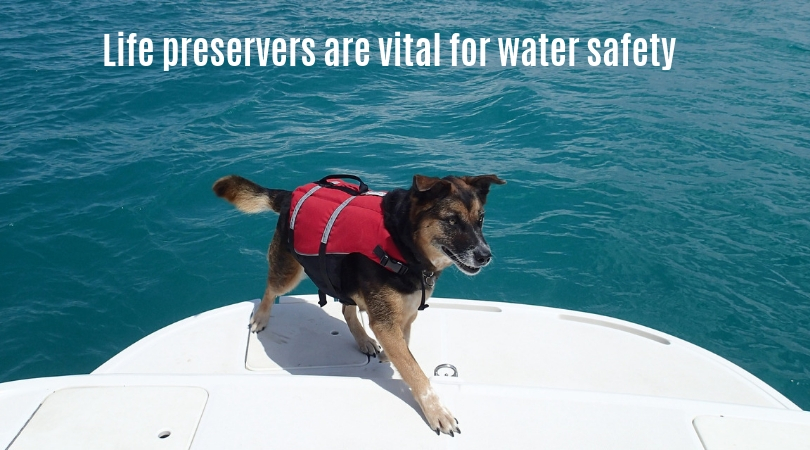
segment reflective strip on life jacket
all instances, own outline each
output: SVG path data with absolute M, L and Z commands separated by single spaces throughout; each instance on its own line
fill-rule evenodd
M 297 203 L 291 216 L 290 223 L 290 229 L 294 231 L 295 222 L 301 207 L 303 205 L 304 201 L 322 187 L 320 185 L 316 185 L 305 194 Z
M 350 202 L 356 198 L 356 196 L 351 196 L 342 203 L 337 207 L 331 216 L 325 228 L 321 241 L 322 244 L 326 245 L 333 226 L 338 216 L 341 212 Z

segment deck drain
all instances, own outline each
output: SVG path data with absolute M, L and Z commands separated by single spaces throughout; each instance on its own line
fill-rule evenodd
M 171 435 L 171 431 L 167 430 L 165 430 L 160 432 L 159 432 L 157 436 L 161 439 L 165 439 L 169 437 Z
M 332 335 L 337 336 L 335 335 L 339 335 L 339 332 L 337 331 L 332 331 L 331 334 Z

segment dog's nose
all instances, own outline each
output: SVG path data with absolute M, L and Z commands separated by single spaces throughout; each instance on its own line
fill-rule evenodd
M 476 263 L 481 266 L 485 265 L 489 263 L 492 257 L 492 255 L 489 249 L 485 249 L 477 248 L 473 253 L 474 258 Z

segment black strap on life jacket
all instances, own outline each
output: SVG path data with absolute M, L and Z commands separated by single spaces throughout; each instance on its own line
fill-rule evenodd
M 333 211 L 324 231 L 319 249 L 318 262 L 322 280 L 326 283 L 327 287 L 330 292 L 337 292 L 330 279 L 327 267 L 326 248 L 331 229 L 338 216 L 341 212 L 355 197 L 362 193 L 347 188 L 346 192 L 352 194 Z M 319 305 L 323 307 L 326 301 L 323 293 L 319 288 Z M 336 176 L 327 177 L 322 180 L 346 175 L 334 175 Z M 368 190 L 367 186 L 360 181 L 361 187 L 364 186 Z M 338 186 L 330 185 L 333 188 L 338 188 Z M 359 178 L 352 176 L 348 176 L 359 180 Z M 346 301 L 349 299 L 342 299 Z
M 395 273 L 402 275 L 408 272 L 409 267 L 395 260 L 391 259 L 383 249 L 378 244 L 373 251 L 374 255 L 380 259 L 379 264 Z M 430 306 L 426 304 L 426 279 L 434 276 L 431 271 L 429 275 L 424 271 L 420 274 L 420 278 L 422 294 L 421 302 L 418 310 L 423 310 Z
M 341 211 L 352 199 L 369 191 L 368 187 L 358 176 L 347 174 L 334 174 L 326 176 L 314 183 L 325 188 L 341 190 L 351 196 L 334 211 L 331 216 L 319 247 L 318 262 L 319 269 L 321 273 L 321 278 L 330 292 L 335 293 L 337 292 L 333 285 L 328 273 L 326 254 L 326 247 L 328 236 L 331 230 L 332 225 Z M 345 186 L 341 186 L 330 183 L 330 179 L 348 179 L 357 181 L 359 185 L 357 190 Z M 320 289 L 318 288 L 319 304 L 322 308 L 326 303 L 326 294 Z M 351 299 L 338 299 L 344 302 L 355 304 Z

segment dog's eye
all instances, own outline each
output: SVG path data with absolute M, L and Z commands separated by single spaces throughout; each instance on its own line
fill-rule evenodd
M 483 215 L 479 217 L 478 224 L 481 225 L 482 225 L 484 221 L 484 217 Z
M 448 218 L 447 221 L 450 225 L 456 225 L 457 223 L 457 219 L 454 217 L 450 217 L 452 218 Z

